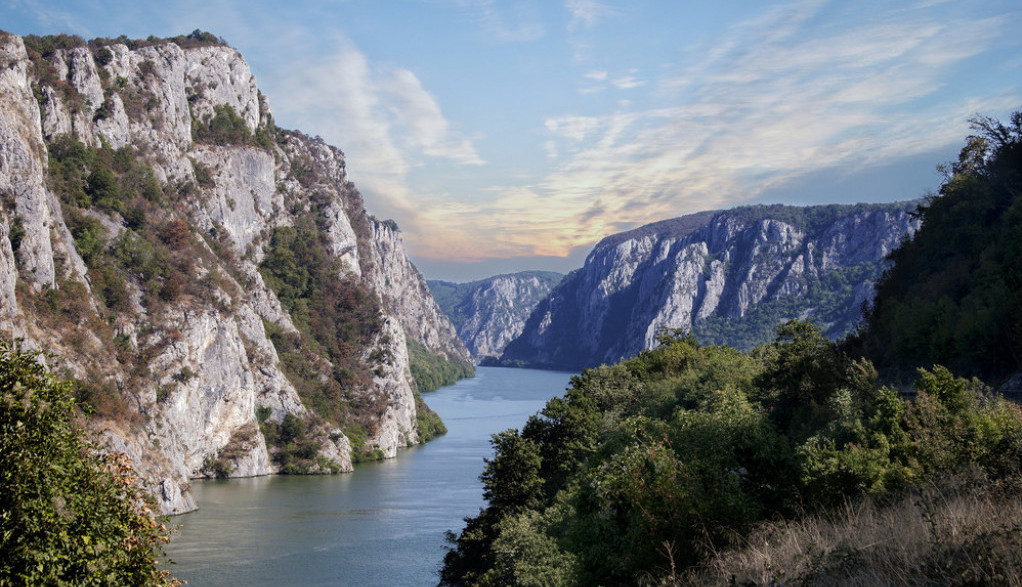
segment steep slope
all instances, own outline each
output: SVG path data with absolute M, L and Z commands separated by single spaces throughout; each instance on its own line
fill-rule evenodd
M 921 228 L 892 256 L 893 266 L 878 284 L 876 296 L 868 315 L 868 325 L 848 350 L 862 352 L 876 364 L 887 379 L 906 381 L 912 377 L 918 368 L 941 364 L 963 375 L 980 377 L 989 383 L 999 385 L 1010 379 L 1003 389 L 1018 397 L 1022 394 L 1022 199 L 1022 111 L 1016 111 L 1006 124 L 986 117 L 973 120 L 974 135 L 968 137 L 957 162 L 948 166 L 948 176 L 938 193 L 920 206 Z
M 569 275 L 532 313 L 522 334 L 508 345 L 501 358 L 502 362 L 555 368 L 578 369 L 616 361 L 653 346 L 663 328 L 694 331 L 703 343 L 726 343 L 746 349 L 772 338 L 774 327 L 783 319 L 811 317 L 833 338 L 848 332 L 859 320 L 861 304 L 871 296 L 873 281 L 881 275 L 884 257 L 916 226 L 909 212 L 916 204 L 905 204 L 807 207 L 762 206 L 689 216 L 654 224 L 608 238 L 597 245 L 587 258 L 583 268 Z
M 343 153 L 319 140 L 274 126 L 269 105 L 240 54 L 205 32 L 164 41 L 96 40 L 87 44 L 75 37 L 19 37 L 0 32 L 0 280 L 0 331 L 53 354 L 52 363 L 80 381 L 79 398 L 94 410 L 89 423 L 114 448 L 132 457 L 169 513 L 194 508 L 186 480 L 198 476 L 351 470 L 352 458 L 394 456 L 398 447 L 420 442 L 421 401 L 417 402 L 409 369 L 406 336 L 446 359 L 467 362 L 471 359 L 405 255 L 398 230 L 383 230 L 365 211 L 361 196 L 347 178 Z
M 522 332 L 525 322 L 537 304 L 564 278 L 564 274 L 542 271 L 528 271 L 501 275 L 466 283 L 457 283 L 437 280 L 427 282 L 437 302 L 456 327 L 458 334 L 475 358 L 499 357 L 505 346 Z

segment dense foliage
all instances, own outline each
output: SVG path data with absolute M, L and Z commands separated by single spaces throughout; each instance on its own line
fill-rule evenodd
M 71 384 L 54 378 L 39 361 L 38 354 L 24 352 L 8 341 L 0 341 L 0 553 L 0 585 L 106 585 L 177 584 L 169 575 L 157 565 L 169 534 L 163 520 L 153 512 L 153 500 L 141 485 L 123 455 L 104 455 L 75 423 L 75 401 Z
M 977 134 L 968 138 L 957 162 L 944 168 L 948 176 L 939 192 L 918 209 L 923 224 L 918 232 L 891 255 L 894 264 L 877 287 L 876 297 L 868 315 L 870 325 L 860 340 L 863 350 L 880 368 L 902 374 L 939 362 L 958 373 L 997 380 L 1022 368 L 1022 112 L 1016 112 L 1008 125 L 984 117 L 973 120 Z
M 449 360 L 433 352 L 422 344 L 409 338 L 407 344 L 409 354 L 410 370 L 419 392 L 424 393 L 434 391 L 444 386 L 450 385 L 463 378 L 471 378 L 474 374 L 474 366 L 470 363 Z
M 488 506 L 469 523 L 446 558 L 442 577 L 446 584 L 633 584 L 699 563 L 708 551 L 722 548 L 762 520 L 841 503 L 844 498 L 882 494 L 918 486 L 937 475 L 976 465 L 993 479 L 1018 475 L 1022 453 L 1022 419 L 1016 406 L 983 394 L 981 383 L 957 378 L 941 367 L 919 372 L 915 402 L 876 384 L 876 373 L 868 363 L 850 359 L 808 322 L 791 322 L 780 328 L 777 341 L 744 354 L 728 347 L 698 346 L 692 337 L 664 336 L 660 347 L 617 365 L 588 370 L 576 378 L 564 397 L 553 399 L 519 431 L 510 430 L 494 436 L 495 457 L 488 461 L 482 477 Z
M 1019 370 L 1021 219 L 1022 113 L 1008 126 L 982 118 L 941 193 L 919 209 L 923 228 L 894 255 L 863 334 L 838 346 L 810 322 L 791 321 L 778 328 L 776 340 L 745 353 L 723 346 L 698 346 L 692 336 L 665 333 L 658 348 L 616 365 L 587 370 L 574 379 L 564 398 L 555 398 L 522 428 L 493 436 L 494 455 L 481 475 L 488 504 L 453 541 L 440 577 L 445 584 L 496 585 L 735 583 L 739 568 L 756 567 L 758 580 L 810 582 L 893 577 L 921 584 L 1022 584 L 1019 531 L 1022 515 L 1012 508 L 1014 527 L 994 515 L 999 500 L 1011 505 L 1022 495 L 1022 409 L 987 391 L 981 380 L 956 377 L 942 362 L 962 373 L 999 377 Z M 886 519 L 906 520 L 922 511 L 925 520 L 910 549 L 884 541 L 899 529 L 858 516 L 870 508 L 882 508 Z M 844 506 L 854 521 L 832 532 L 889 534 L 868 544 L 851 538 L 837 542 L 801 531 L 813 518 L 834 525 Z M 882 385 L 872 362 L 856 356 L 864 348 L 884 368 L 903 375 L 917 366 L 911 398 Z M 793 554 L 770 546 L 774 540 L 811 542 Z M 868 552 L 876 548 L 894 549 L 883 561 Z M 862 568 L 868 560 L 883 566 L 882 572 Z M 962 519 L 976 520 L 977 527 L 962 527 Z

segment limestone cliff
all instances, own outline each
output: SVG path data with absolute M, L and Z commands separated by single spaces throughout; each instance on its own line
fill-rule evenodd
M 471 363 L 471 355 L 455 327 L 432 296 L 426 281 L 418 270 L 403 253 L 404 247 L 400 232 L 395 223 L 388 221 L 380 221 L 373 219 L 372 227 L 377 253 L 381 261 L 374 278 L 374 287 L 381 295 L 384 301 L 399 317 L 406 334 L 436 352 L 449 361 Z
M 395 456 L 396 449 L 419 441 L 406 337 L 449 359 L 466 361 L 469 355 L 406 256 L 396 230 L 384 229 L 366 213 L 361 195 L 348 180 L 342 152 L 300 132 L 278 129 L 245 61 L 230 47 L 204 36 L 149 41 L 97 40 L 87 44 L 75 37 L 23 38 L 0 32 L 0 331 L 54 354 L 50 364 L 80 381 L 78 396 L 95 410 L 89 425 L 114 448 L 131 455 L 169 513 L 194 509 L 187 479 L 210 475 L 250 476 L 286 471 L 348 471 L 359 456 Z
M 561 273 L 538 271 L 527 271 L 511 274 L 506 274 L 466 283 L 458 283 L 443 281 L 427 282 L 437 302 L 454 324 L 461 339 L 477 359 L 500 356 L 505 346 L 522 332 L 525 322 L 533 310 L 565 276 Z
M 785 319 L 811 318 L 835 338 L 847 333 L 859 322 L 861 304 L 871 298 L 873 281 L 882 273 L 885 256 L 917 227 L 909 213 L 914 203 L 882 205 L 828 206 L 801 208 L 781 206 L 739 208 L 731 211 L 704 213 L 661 222 L 604 239 L 589 253 L 583 268 L 569 275 L 532 313 L 522 334 L 507 346 L 501 361 L 553 368 L 578 369 L 615 361 L 656 345 L 658 333 L 665 328 L 693 331 L 702 343 L 726 343 L 746 349 L 772 338 L 774 327 Z

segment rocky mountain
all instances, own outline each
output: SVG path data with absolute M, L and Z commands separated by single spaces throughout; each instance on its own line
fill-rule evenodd
M 701 343 L 725 343 L 746 349 L 773 338 L 773 329 L 783 320 L 809 317 L 822 326 L 828 336 L 839 337 L 853 329 L 860 319 L 862 303 L 872 298 L 873 283 L 882 273 L 887 255 L 918 225 L 911 214 L 917 202 L 891 204 L 807 207 L 759 206 L 696 214 L 649 225 L 603 239 L 588 256 L 582 268 L 570 274 L 531 314 L 521 335 L 506 346 L 501 362 L 573 370 L 617 361 L 654 346 L 663 328 L 694 332 Z
M 522 332 L 526 320 L 534 308 L 563 278 L 564 274 L 542 271 L 529 271 L 510 274 L 506 274 L 466 283 L 432 280 L 427 283 L 436 301 L 454 324 L 461 339 L 477 359 L 487 357 L 499 357 L 507 344 Z
M 361 195 L 348 179 L 343 153 L 319 139 L 275 127 L 270 107 L 241 55 L 207 32 L 166 40 L 98 39 L 87 43 L 76 37 L 18 37 L 0 31 L 0 332 L 48 353 L 50 366 L 75 379 L 80 402 L 92 410 L 88 425 L 113 448 L 130 455 L 169 514 L 193 509 L 189 478 L 351 470 L 353 459 L 393 457 L 399 447 L 421 442 L 438 424 L 415 390 L 406 343 L 420 345 L 440 361 L 470 363 L 470 355 L 431 296 L 421 275 L 407 259 L 398 228 L 367 215 Z

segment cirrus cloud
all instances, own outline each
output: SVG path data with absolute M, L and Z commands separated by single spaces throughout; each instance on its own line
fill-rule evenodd
M 675 66 L 657 81 L 659 104 L 645 109 L 584 116 L 565 115 L 546 118 L 543 148 L 556 167 L 529 184 L 492 188 L 493 200 L 484 205 L 447 201 L 420 220 L 439 229 L 459 227 L 459 239 L 423 244 L 418 252 L 422 257 L 470 259 L 519 255 L 563 255 L 577 247 L 639 224 L 701 210 L 730 207 L 823 169 L 864 169 L 956 144 L 966 132 L 966 120 L 977 112 L 1001 112 L 1018 107 L 1022 94 L 1016 84 L 989 95 L 953 85 L 957 73 L 1011 31 L 1006 17 L 939 20 L 925 10 L 894 10 L 877 18 L 845 19 L 845 15 L 823 12 L 826 2 L 796 1 L 737 26 L 688 63 Z M 592 81 L 620 80 L 622 87 L 636 87 L 638 80 L 606 76 L 598 70 L 585 76 Z
M 486 164 L 475 149 L 472 139 L 457 131 L 443 113 L 436 98 L 424 88 L 417 76 L 409 70 L 372 64 L 348 39 L 338 37 L 333 51 L 309 57 L 303 67 L 285 71 L 275 71 L 269 84 L 276 87 L 300 88 L 300 91 L 280 92 L 273 108 L 287 113 L 288 119 L 296 122 L 300 128 L 314 128 L 332 142 L 343 146 L 353 177 L 363 190 L 378 196 L 386 210 L 415 210 L 415 193 L 409 185 L 407 177 L 412 170 L 430 161 L 441 160 L 461 166 L 480 166 Z

